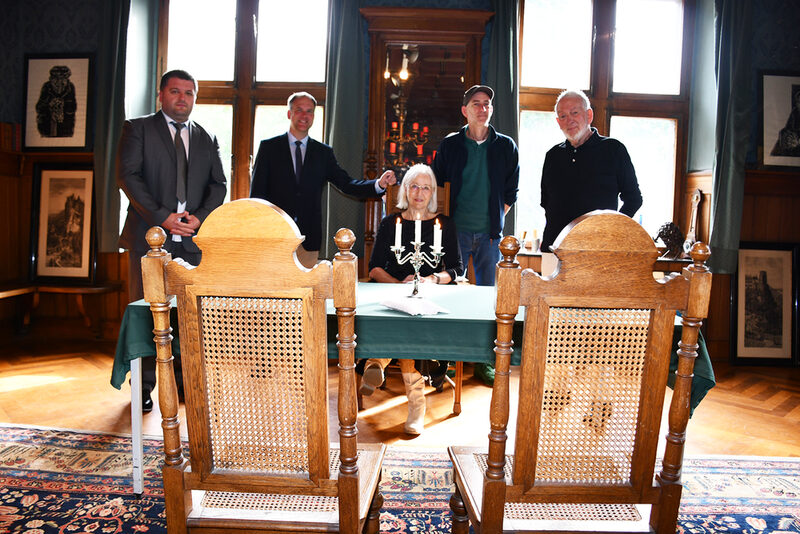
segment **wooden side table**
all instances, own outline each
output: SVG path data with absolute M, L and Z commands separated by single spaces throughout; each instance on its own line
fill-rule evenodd
M 84 303 L 84 295 L 95 295 L 111 293 L 119 290 L 122 285 L 121 281 L 108 281 L 87 286 L 50 284 L 38 284 L 34 282 L 13 282 L 0 286 L 0 299 L 32 294 L 32 304 L 28 306 L 23 305 L 20 313 L 19 330 L 23 332 L 27 330 L 30 324 L 31 311 L 38 307 L 41 293 L 70 294 L 75 295 L 77 307 L 83 319 L 83 323 L 92 330 L 92 320 L 86 310 Z M 94 329 L 98 336 L 101 332 L 99 319 Z

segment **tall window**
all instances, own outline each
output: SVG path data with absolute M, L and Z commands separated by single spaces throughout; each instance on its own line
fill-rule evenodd
M 660 224 L 676 220 L 685 161 L 689 105 L 688 96 L 689 55 L 694 15 L 691 4 L 678 0 L 525 0 L 523 5 L 520 112 L 520 190 L 516 226 L 519 232 L 537 230 L 540 236 L 545 224 L 544 211 L 540 205 L 542 162 L 548 149 L 565 140 L 556 123 L 553 109 L 557 95 L 563 89 L 583 89 L 590 98 L 594 112 L 593 125 L 601 134 L 617 138 L 625 144 L 633 162 L 643 197 L 643 206 L 634 217 L 655 237 Z
M 292 92 L 303 90 L 312 93 L 319 102 L 311 135 L 321 140 L 324 116 L 327 46 L 328 41 L 327 24 L 328 0 L 295 0 L 291 2 L 276 2 L 268 0 L 163 0 L 167 7 L 161 11 L 159 65 L 166 65 L 162 72 L 177 68 L 189 71 L 199 82 L 198 96 L 192 118 L 218 136 L 224 166 L 229 182 L 229 199 L 248 197 L 250 171 L 260 140 L 285 132 L 288 127 L 286 99 Z M 297 38 L 301 28 L 303 37 Z

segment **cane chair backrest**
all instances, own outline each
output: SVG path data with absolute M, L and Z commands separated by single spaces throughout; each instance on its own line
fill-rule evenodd
M 693 250 L 694 265 L 678 275 L 655 281 L 651 268 L 659 254 L 652 240 L 636 221 L 615 212 L 594 212 L 576 220 L 562 232 L 554 248 L 560 262 L 555 273 L 544 278 L 531 270 L 521 271 L 515 259 L 520 243 L 510 235 L 500 244 L 504 259 L 498 264 L 496 372 L 492 401 L 489 454 L 477 452 L 474 457 L 486 476 L 482 491 L 481 523 L 485 533 L 510 524 L 535 529 L 528 521 L 552 519 L 587 519 L 586 530 L 598 530 L 596 520 L 637 521 L 656 530 L 674 532 L 680 493 L 679 474 L 682 455 L 682 438 L 689 412 L 689 387 L 699 327 L 707 311 L 711 276 L 704 264 L 709 249 L 700 243 Z M 678 377 L 670 411 L 670 427 L 663 467 L 655 483 L 653 477 L 675 318 L 679 310 L 684 316 Z M 525 308 L 514 455 L 505 456 L 505 432 L 509 415 L 508 375 L 514 319 L 521 305 Z
M 303 239 L 292 220 L 280 209 L 262 200 L 244 199 L 223 205 L 208 216 L 194 240 L 204 253 L 200 265 L 194 268 L 170 259 L 161 248 L 165 236 L 159 227 L 147 233 L 152 249 L 143 260 L 145 296 L 154 312 L 158 350 L 159 390 L 165 442 L 165 488 L 170 528 L 212 508 L 243 509 L 242 516 L 264 521 L 257 511 L 282 509 L 287 514 L 320 508 L 340 517 L 343 531 L 356 532 L 352 522 L 370 503 L 360 502 L 355 433 L 355 377 L 346 371 L 340 379 L 339 404 L 342 437 L 339 449 L 329 446 L 327 370 L 328 366 L 326 300 L 333 298 L 337 311 L 344 314 L 339 328 L 340 363 L 352 369 L 354 343 L 352 316 L 355 305 L 356 259 L 349 251 L 355 241 L 352 232 L 342 229 L 335 238 L 341 249 L 333 265 L 325 260 L 309 270 L 299 264 L 294 251 Z M 177 402 L 172 362 L 169 353 L 168 295 L 176 295 L 189 443 L 188 459 L 184 454 L 178 435 Z M 201 504 L 181 504 L 193 490 L 205 491 Z M 306 495 L 300 504 L 285 503 L 293 493 Z M 380 453 L 364 457 L 382 458 Z

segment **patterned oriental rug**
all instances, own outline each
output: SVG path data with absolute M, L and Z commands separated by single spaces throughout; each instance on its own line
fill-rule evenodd
M 140 500 L 131 494 L 130 437 L 104 434 L 0 425 L 0 533 L 48 534 L 53 533 L 166 533 L 162 487 L 160 478 L 161 444 L 159 440 L 145 440 L 145 492 Z M 721 532 L 770 534 L 781 532 L 800 532 L 800 458 L 710 457 L 687 459 L 684 466 L 684 488 L 678 532 L 695 533 Z M 381 533 L 449 533 L 451 525 L 448 501 L 452 488 L 450 462 L 445 452 L 421 452 L 403 448 L 390 448 L 385 460 L 382 489 L 385 500 L 381 518 Z

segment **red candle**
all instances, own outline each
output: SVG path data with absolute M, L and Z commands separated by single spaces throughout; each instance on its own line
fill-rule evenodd
M 390 142 L 389 147 L 389 152 L 392 154 L 396 153 L 396 143 L 394 142 Z
M 429 154 L 426 159 L 427 164 L 430 165 L 432 162 L 432 158 Z
M 412 125 L 412 130 L 414 131 L 418 131 L 419 129 L 419 123 L 415 122 Z
M 398 122 L 391 122 L 391 129 L 396 130 L 398 127 Z
M 437 152 L 435 149 L 432 154 L 433 158 L 434 159 L 435 159 Z
M 424 126 L 423 129 L 423 133 L 428 133 L 429 129 L 429 127 L 428 126 Z
M 422 145 L 417 145 L 417 155 L 421 156 L 423 154 L 423 150 L 424 146 Z

